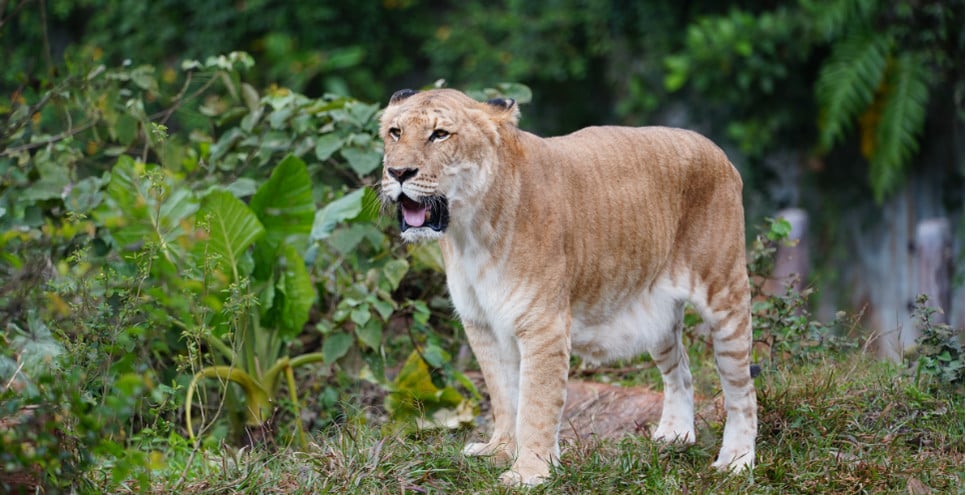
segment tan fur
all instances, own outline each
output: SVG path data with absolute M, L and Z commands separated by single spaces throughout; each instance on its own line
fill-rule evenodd
M 651 353 L 662 372 L 666 395 L 663 415 L 653 437 L 666 441 L 694 442 L 691 378 L 680 336 L 683 304 L 689 300 L 714 328 L 713 339 L 727 410 L 727 423 L 716 467 L 738 469 L 753 465 L 757 421 L 754 388 L 749 372 L 751 335 L 740 176 L 719 148 L 695 132 L 666 128 L 591 127 L 566 136 L 543 139 L 517 128 L 518 110 L 511 100 L 498 104 L 479 103 L 454 90 L 435 90 L 394 98 L 382 116 L 381 131 L 385 141 L 384 170 L 416 169 L 415 175 L 403 183 L 384 172 L 382 196 L 388 204 L 398 200 L 401 192 L 410 197 L 440 195 L 448 198 L 450 221 L 444 233 L 416 228 L 410 239 L 439 238 L 446 266 L 448 287 L 483 373 L 493 402 L 494 432 L 488 443 L 467 445 L 466 454 L 490 455 L 513 462 L 504 482 L 534 484 L 544 480 L 559 454 L 558 437 L 571 351 L 594 362 Z M 450 132 L 445 140 L 429 139 L 437 128 Z

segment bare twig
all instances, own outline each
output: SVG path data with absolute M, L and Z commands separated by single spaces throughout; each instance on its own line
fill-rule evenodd
M 186 480 L 189 471 L 192 465 L 194 458 L 200 449 L 200 445 L 194 445 L 186 462 L 183 470 L 178 480 L 175 484 L 174 490 L 172 491 L 176 492 L 180 489 Z
M 54 93 L 54 91 L 50 91 L 45 93 L 38 102 L 31 106 L 27 113 L 27 118 L 24 119 L 18 122 L 15 121 L 9 129 L 5 130 L 0 129 L 0 142 L 2 142 L 5 137 L 14 133 L 24 126 L 31 116 L 40 110 L 50 99 Z
M 9 380 L 4 387 L 4 392 L 10 388 L 17 377 L 20 374 L 24 364 L 22 360 L 18 365 L 17 369 L 15 371 Z
M 34 142 L 0 151 L 0 157 L 12 156 L 20 152 L 43 147 L 71 137 L 93 127 L 97 121 L 90 121 L 82 125 L 69 131 L 65 131 L 38 142 Z
M 148 122 L 152 123 L 157 122 L 163 125 L 172 117 L 175 112 L 188 102 L 193 100 L 205 92 L 214 82 L 215 78 L 211 79 L 187 97 L 184 96 L 188 89 L 192 80 L 192 73 L 189 72 L 183 85 L 179 92 L 173 99 L 173 103 L 171 107 L 148 116 Z M 146 162 L 152 146 L 152 139 L 151 135 L 152 129 L 141 126 L 141 133 L 144 139 L 144 143 L 141 152 L 141 161 Z
M 213 77 L 190 95 L 186 97 L 183 96 L 192 80 L 191 74 L 189 71 L 184 85 L 178 95 L 175 96 L 174 103 L 171 107 L 148 116 L 149 121 L 155 121 L 157 118 L 162 124 L 166 123 L 173 113 L 185 104 L 203 94 L 217 79 Z
M 185 102 L 196 97 L 209 87 L 211 83 L 210 81 L 204 85 L 190 97 L 186 100 L 184 97 L 193 79 L 193 72 L 187 72 L 185 81 L 179 93 L 171 100 L 175 102 L 170 108 L 151 116 L 151 121 L 158 117 L 161 124 L 166 124 L 175 111 Z

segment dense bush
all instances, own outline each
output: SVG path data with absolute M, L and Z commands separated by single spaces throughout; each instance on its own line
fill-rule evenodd
M 328 407 L 316 425 L 339 418 L 339 397 L 354 380 L 366 380 L 393 392 L 397 411 L 406 416 L 417 410 L 406 394 L 432 371 L 446 388 L 460 376 L 449 363 L 456 326 L 446 304 L 432 298 L 442 293 L 439 254 L 432 247 L 404 248 L 384 233 L 371 183 L 380 164 L 381 144 L 375 137 L 377 106 L 334 94 L 312 99 L 280 87 L 261 93 L 243 80 L 252 60 L 243 53 L 233 54 L 184 63 L 176 77 L 158 75 L 151 66 L 68 65 L 71 71 L 53 90 L 19 100 L 2 115 L 0 214 L 0 270 L 7 283 L 0 297 L 6 335 L 2 361 L 4 417 L 15 418 L 3 428 L 5 470 L 25 473 L 37 466 L 53 485 L 72 482 L 69 473 L 88 467 L 92 455 L 105 454 L 143 468 L 147 458 L 135 439 L 146 428 L 160 435 L 183 432 L 181 411 L 187 404 L 207 442 L 268 433 L 282 403 L 293 409 L 281 417 L 302 437 L 298 403 L 305 399 L 294 380 L 293 367 L 319 365 L 318 375 L 330 377 L 320 393 Z M 391 381 L 415 344 L 422 364 Z M 462 394 L 448 387 L 446 406 L 462 405 Z M 201 398 L 199 410 L 184 402 L 187 392 Z M 278 396 L 286 383 L 288 402 Z

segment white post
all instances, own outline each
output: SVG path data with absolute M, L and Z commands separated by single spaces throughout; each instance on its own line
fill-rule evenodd
M 910 300 L 914 301 L 917 294 L 925 294 L 928 298 L 928 306 L 940 308 L 944 313 L 933 315 L 939 320 L 934 323 L 948 323 L 948 317 L 946 313 L 950 307 L 951 264 L 952 248 L 950 221 L 946 218 L 933 218 L 920 221 L 917 225 L 915 237 L 915 264 L 917 271 L 917 283 L 915 289 L 915 294 L 911 294 Z M 903 337 L 902 342 L 906 346 L 913 344 L 918 335 L 910 336 L 911 341 Z
M 773 295 L 784 294 L 787 286 L 794 282 L 796 290 L 800 290 L 804 287 L 808 272 L 810 263 L 808 245 L 808 213 L 802 209 L 795 208 L 780 210 L 775 217 L 784 219 L 792 226 L 787 240 L 793 241 L 791 245 L 781 244 L 778 249 L 774 268 L 770 278 L 762 289 L 766 294 Z

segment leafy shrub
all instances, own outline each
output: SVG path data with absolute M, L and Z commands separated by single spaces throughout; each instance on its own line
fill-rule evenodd
M 0 475 L 0 489 L 33 492 L 35 485 L 52 494 L 82 485 L 87 472 L 106 462 L 113 466 L 105 481 L 109 486 L 125 478 L 144 487 L 149 480 L 149 454 L 130 442 L 132 433 L 147 428 L 162 434 L 171 428 L 165 416 L 172 413 L 178 384 L 159 383 L 159 373 L 152 368 L 157 353 L 166 351 L 164 339 L 145 342 L 146 325 L 134 306 L 138 299 L 121 295 L 137 286 L 137 276 L 118 275 L 111 262 L 95 268 L 96 256 L 81 249 L 46 272 L 34 274 L 31 262 L 18 273 L 32 279 L 22 297 L 0 297 L 0 304 L 7 316 L 6 333 L 0 336 L 0 459 L 4 474 Z M 37 245 L 18 245 L 7 253 L 15 258 L 37 256 Z M 22 313 L 16 309 L 20 303 L 32 308 Z
M 908 358 L 911 364 L 915 369 L 916 384 L 934 382 L 941 385 L 962 384 L 964 380 L 964 362 L 963 345 L 959 341 L 957 333 L 950 325 L 937 321 L 936 317 L 940 313 L 938 309 L 928 306 L 928 297 L 921 293 L 916 299 L 913 314 L 920 336 L 917 340 L 917 348 L 913 350 Z
M 774 365 L 784 362 L 805 363 L 822 355 L 839 353 L 856 347 L 855 343 L 840 334 L 840 328 L 848 319 L 844 312 L 839 312 L 834 322 L 824 323 L 812 319 L 808 306 L 808 298 L 814 291 L 810 288 L 799 291 L 793 281 L 788 281 L 783 294 L 764 294 L 764 283 L 772 274 L 779 246 L 783 243 L 788 244 L 791 227 L 786 220 L 768 218 L 756 236 L 749 250 L 749 271 L 752 287 L 752 325 L 757 357 Z

